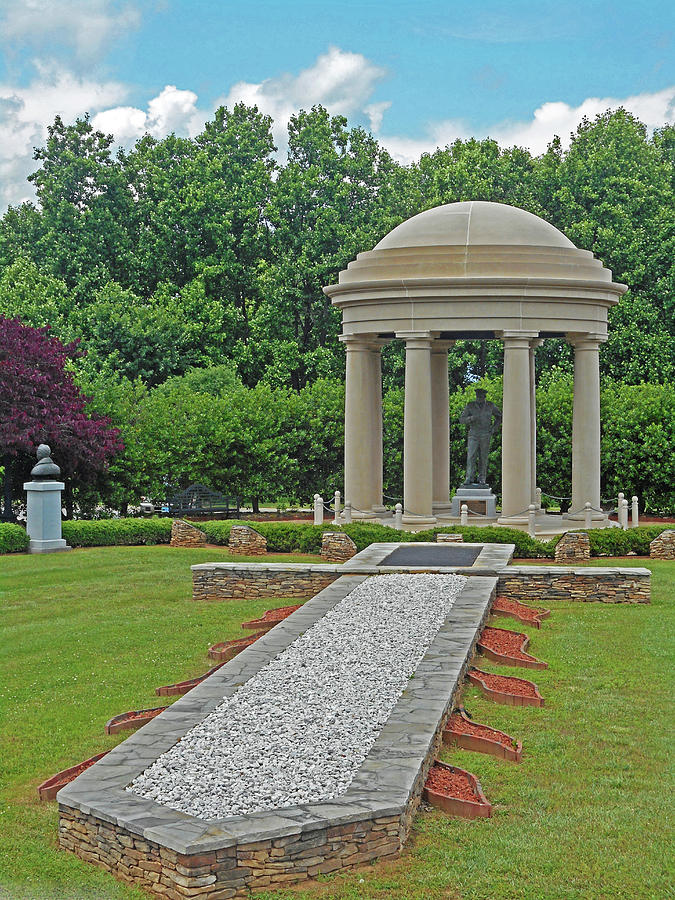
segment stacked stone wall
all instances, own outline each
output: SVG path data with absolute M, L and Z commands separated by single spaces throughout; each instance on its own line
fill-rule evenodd
M 555 548 L 555 562 L 567 562 L 590 559 L 590 540 L 588 534 L 584 533 L 579 533 L 567 532 L 560 539 Z
M 353 540 L 347 534 L 340 532 L 324 532 L 322 536 L 322 542 L 320 554 L 323 559 L 328 562 L 345 562 L 357 554 L 357 547 Z
M 241 525 L 233 525 L 231 528 L 228 542 L 228 546 L 231 552 L 251 556 L 265 555 L 267 552 L 267 541 L 265 537 L 249 526 Z
M 650 557 L 664 559 L 675 559 L 675 530 L 666 530 L 656 537 L 650 544 Z
M 197 897 L 207 900 L 225 900 L 248 897 L 251 890 L 274 889 L 339 870 L 345 871 L 374 860 L 393 859 L 399 855 L 404 837 L 404 816 L 379 817 L 313 830 L 298 834 L 194 854 L 181 854 L 140 837 L 119 826 L 62 805 L 60 805 L 59 842 L 61 847 L 110 872 L 123 881 L 139 885 L 153 895 L 174 900 Z
M 338 573 L 312 571 L 312 567 L 298 569 L 278 570 L 242 566 L 242 568 L 216 569 L 193 568 L 193 600 L 200 601 L 266 598 L 303 599 L 311 597 L 330 585 L 339 577 Z
M 585 571 L 565 571 L 552 568 L 545 571 L 537 567 L 523 567 L 506 568 L 499 574 L 498 593 L 510 599 L 537 603 L 559 601 L 571 601 L 617 603 L 650 603 L 650 574 L 627 570 L 605 570 L 601 572 Z
M 463 542 L 464 538 L 462 534 L 450 533 L 440 533 L 436 535 L 436 543 L 454 543 Z
M 205 533 L 190 523 L 183 520 L 174 520 L 172 523 L 170 545 L 174 547 L 205 547 L 207 542 Z

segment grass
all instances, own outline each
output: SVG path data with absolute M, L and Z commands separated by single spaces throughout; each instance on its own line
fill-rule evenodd
M 382 898 L 406 900 L 554 900 L 665 898 L 672 895 L 668 882 L 670 788 L 666 780 L 671 744 L 668 705 L 672 689 L 672 614 L 675 598 L 675 563 L 634 559 L 620 565 L 648 565 L 653 571 L 653 605 L 556 604 L 539 632 L 505 618 L 496 624 L 530 633 L 532 654 L 549 662 L 547 671 L 511 670 L 486 661 L 482 668 L 534 679 L 547 701 L 544 709 L 503 707 L 484 700 L 476 688 L 466 688 L 464 702 L 476 721 L 489 723 L 524 741 L 524 759 L 520 765 L 461 750 L 444 751 L 442 758 L 476 773 L 494 807 L 493 819 L 462 822 L 432 810 L 419 814 L 401 860 L 283 891 L 260 893 L 260 900 Z M 238 624 L 270 607 L 269 601 L 203 604 L 190 603 L 189 563 L 230 557 L 224 550 L 176 550 L 166 547 L 123 547 L 73 551 L 59 556 L 1 558 L 3 640 L 0 649 L 0 781 L 0 896 L 20 900 L 102 900 L 148 896 L 56 848 L 57 805 L 38 802 L 35 787 L 50 774 L 118 743 L 125 735 L 104 736 L 103 723 L 118 711 L 164 704 L 153 687 L 206 671 L 206 647 L 240 633 Z

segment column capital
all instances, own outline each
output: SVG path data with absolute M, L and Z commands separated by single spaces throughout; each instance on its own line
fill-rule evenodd
M 496 337 L 502 340 L 505 349 L 529 349 L 532 345 L 532 341 L 538 339 L 539 332 L 535 331 L 515 331 L 509 330 L 496 333 Z
M 456 341 L 452 340 L 444 340 L 436 339 L 433 340 L 431 349 L 433 354 L 447 353 L 449 349 L 455 345 Z
M 338 340 L 343 343 L 346 351 L 371 351 L 373 342 L 375 340 L 374 336 L 366 335 L 339 335 Z
M 598 350 L 601 343 L 607 342 L 607 336 L 595 333 L 567 333 L 566 338 L 567 342 L 579 350 Z
M 428 331 L 422 331 L 418 332 L 412 331 L 407 331 L 403 332 L 396 332 L 396 338 L 405 341 L 406 349 L 431 349 L 434 337 L 433 333 Z

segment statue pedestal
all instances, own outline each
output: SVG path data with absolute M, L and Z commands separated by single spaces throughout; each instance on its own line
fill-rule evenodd
M 469 485 L 463 485 L 458 488 L 452 499 L 450 514 L 453 518 L 459 518 L 461 514 L 461 505 L 466 504 L 470 512 L 490 518 L 496 518 L 496 497 L 489 486 L 474 483 Z
M 65 486 L 63 482 L 51 481 L 35 481 L 24 483 L 24 489 L 27 493 L 27 520 L 26 529 L 30 539 L 28 553 L 47 553 L 71 550 L 62 537 L 61 512 L 61 493 Z

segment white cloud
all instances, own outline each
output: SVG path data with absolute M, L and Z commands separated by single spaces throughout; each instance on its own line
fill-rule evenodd
M 203 127 L 208 114 L 196 108 L 197 94 L 188 90 L 180 90 L 172 85 L 167 85 L 158 95 L 149 101 L 147 112 L 134 107 L 122 106 L 102 111 L 92 118 L 92 126 L 106 133 L 112 133 L 120 144 L 129 144 L 147 132 L 158 138 L 163 137 L 172 132 L 183 135 L 195 136 Z
M 138 26 L 140 19 L 139 10 L 131 3 L 120 3 L 113 0 L 0 0 L 0 33 L 4 42 L 15 46 L 19 44 L 38 46 L 47 44 L 52 49 L 56 43 L 72 46 L 81 60 L 87 61 L 95 59 L 104 46 L 125 31 Z
M 361 54 L 344 51 L 336 47 L 330 47 L 326 53 L 320 55 L 314 64 L 297 75 L 286 74 L 257 83 L 241 82 L 234 84 L 228 94 L 220 98 L 217 104 L 231 107 L 238 102 L 257 105 L 260 110 L 274 119 L 274 139 L 279 147 L 285 146 L 287 141 L 287 125 L 290 117 L 300 109 L 307 109 L 317 104 L 323 105 L 333 115 L 353 116 L 363 114 L 379 124 L 389 103 L 379 104 L 368 103 L 376 86 L 387 74 L 385 69 L 376 65 Z
M 52 67 L 38 66 L 39 76 L 25 88 L 0 83 L 0 209 L 4 209 L 6 205 L 19 203 L 33 196 L 32 187 L 24 180 L 37 165 L 33 158 L 33 149 L 44 141 L 47 135 L 47 125 L 52 123 L 56 115 L 61 115 L 65 121 L 71 121 L 87 111 L 93 112 L 124 99 L 127 88 L 116 82 L 99 82 L 78 78 L 71 73 Z
M 585 117 L 591 120 L 608 109 L 623 107 L 642 121 L 650 130 L 675 121 L 675 85 L 658 92 L 640 94 L 624 98 L 609 97 L 601 98 L 588 98 L 576 107 L 557 100 L 545 103 L 535 110 L 530 120 L 518 122 L 502 121 L 480 132 L 459 121 L 449 120 L 430 124 L 425 134 L 419 138 L 391 135 L 379 135 L 379 139 L 400 162 L 408 163 L 419 158 L 422 153 L 433 152 L 436 148 L 445 146 L 458 138 L 479 137 L 492 137 L 505 147 L 514 145 L 528 148 L 535 155 L 543 153 L 554 136 L 558 135 L 565 147 L 569 146 L 570 136 Z

